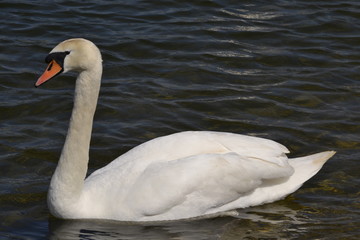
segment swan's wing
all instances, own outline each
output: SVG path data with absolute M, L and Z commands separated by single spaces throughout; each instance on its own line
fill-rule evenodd
M 84 217 L 118 219 L 132 221 L 155 221 L 180 219 L 219 213 L 237 208 L 251 206 L 279 199 L 296 190 L 306 179 L 298 177 L 304 175 L 310 178 L 311 174 L 302 174 L 302 169 L 312 169 L 309 165 L 302 165 L 303 158 L 290 164 L 285 154 L 289 151 L 282 145 L 270 140 L 254 137 L 228 133 L 210 132 L 183 132 L 154 139 L 138 146 L 116 159 L 112 163 L 90 175 L 85 182 L 80 206 L 84 209 L 91 209 L 91 215 L 86 215 L 89 211 L 84 212 Z M 309 164 L 320 165 L 310 171 L 315 173 L 321 166 L 333 153 L 328 153 L 323 156 L 310 157 Z
M 140 145 L 132 149 L 116 159 L 103 168 L 94 172 L 92 176 L 119 169 L 130 166 L 132 170 L 141 171 L 150 164 L 156 162 L 168 161 L 192 156 L 201 154 L 214 153 L 227 153 L 234 152 L 250 158 L 256 158 L 283 166 L 287 164 L 287 158 L 284 154 L 289 152 L 285 146 L 271 140 L 250 136 L 238 134 L 220 132 L 204 131 L 187 131 L 156 138 Z
M 270 140 L 237 134 L 201 131 L 203 132 L 183 132 L 157 138 L 135 147 L 106 166 L 96 171 L 86 179 L 84 187 L 84 205 L 90 205 L 94 213 L 99 211 L 99 217 L 105 211 L 116 215 L 115 219 L 140 220 L 141 217 L 149 216 L 147 220 L 152 220 L 184 218 L 206 214 L 206 212 L 216 212 L 217 207 L 250 193 L 265 179 L 277 178 L 293 173 L 285 154 L 289 151 L 282 145 Z
M 137 179 L 127 193 L 124 204 L 134 212 L 143 217 L 143 220 L 150 220 L 153 218 L 157 220 L 166 219 L 172 219 L 172 216 L 179 218 L 187 218 L 206 214 L 212 212 L 217 208 L 234 201 L 245 195 L 249 194 L 262 184 L 263 180 L 290 176 L 294 172 L 290 165 L 282 166 L 257 158 L 250 158 L 233 152 L 225 153 L 201 154 L 165 162 L 157 162 L 149 165 Z

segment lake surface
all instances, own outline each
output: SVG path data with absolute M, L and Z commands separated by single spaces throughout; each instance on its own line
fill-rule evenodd
M 360 166 L 360 2 L 356 0 L 344 1 L 231 1 L 169 1 L 58 1 L 1 1 L 0 74 L 0 239 L 360 239 Z M 94 171 L 135 146 L 152 138 L 180 131 L 191 130 L 228 131 L 273 139 L 287 146 L 293 157 L 334 149 L 337 153 L 320 172 L 300 189 L 283 200 L 257 207 L 239 210 L 239 216 L 203 220 L 145 224 L 122 223 L 107 221 L 64 221 L 51 217 L 46 206 L 46 192 L 63 144 L 71 111 L 75 74 L 66 74 L 37 89 L 32 86 L 45 68 L 44 57 L 58 42 L 75 37 L 84 37 L 96 43 L 103 53 L 104 73 L 91 144 L 89 171 Z

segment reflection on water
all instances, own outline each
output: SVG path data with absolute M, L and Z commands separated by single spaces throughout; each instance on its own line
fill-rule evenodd
M 50 239 L 58 239 L 67 236 L 68 239 L 208 239 L 210 235 L 216 237 L 222 232 L 222 228 L 232 220 L 226 219 L 215 219 L 217 220 L 203 221 L 186 222 L 167 224 L 156 224 L 152 225 L 130 224 L 102 221 L 82 221 L 78 220 L 74 221 L 50 221 Z
M 297 212 L 286 207 L 282 206 L 269 209 L 254 209 L 250 212 L 244 211 L 239 211 L 239 217 L 235 218 L 231 217 L 220 217 L 212 219 L 196 220 L 175 222 L 149 223 L 126 223 L 111 221 L 85 220 L 77 220 L 67 221 L 49 218 L 50 228 L 49 239 L 153 239 L 285 239 L 300 235 L 304 229 L 301 229 L 302 220 L 297 219 Z
M 346 223 L 346 225 L 339 225 L 339 221 L 345 221 L 345 218 L 329 220 L 322 219 L 322 223 L 312 217 L 322 213 L 317 212 L 316 208 L 304 207 L 293 202 L 292 205 L 288 205 L 283 200 L 280 204 L 270 204 L 249 209 L 242 209 L 238 211 L 238 217 L 221 217 L 210 219 L 182 221 L 176 221 L 152 223 L 129 223 L 112 221 L 96 220 L 60 220 L 52 218 L 49 219 L 49 238 L 52 239 L 257 239 L 269 240 L 278 239 L 309 239 L 341 239 L 347 235 L 348 239 L 352 239 L 352 232 L 357 230 L 356 218 Z M 315 223 L 320 227 L 316 230 L 312 229 Z M 337 218 L 336 213 L 331 212 L 332 218 Z M 327 231 L 324 229 L 332 229 Z

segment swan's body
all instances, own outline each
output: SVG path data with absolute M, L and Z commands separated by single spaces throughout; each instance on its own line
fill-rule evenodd
M 270 140 L 230 133 L 210 132 L 183 132 L 154 139 L 138 146 L 116 159 L 108 165 L 96 171 L 85 179 L 89 157 L 88 156 L 93 118 L 99 93 L 102 70 L 101 54 L 97 47 L 86 39 L 71 39 L 61 43 L 52 50 L 46 60 L 50 66 L 34 85 L 38 86 L 62 72 L 73 70 L 80 72 L 76 84 L 74 106 L 66 139 L 59 162 L 51 181 L 48 196 L 48 203 L 51 213 L 57 217 L 70 219 L 87 218 L 108 219 L 130 221 L 153 221 L 182 219 L 202 216 L 210 214 L 217 214 L 238 208 L 248 207 L 278 200 L 295 191 L 307 180 L 319 171 L 322 166 L 335 152 L 330 151 L 295 159 L 288 159 L 285 154 L 289 151 L 282 145 Z

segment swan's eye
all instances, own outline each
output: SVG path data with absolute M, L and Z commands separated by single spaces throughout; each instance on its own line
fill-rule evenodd
M 66 56 L 70 54 L 70 51 L 66 51 L 62 52 L 55 52 L 51 53 L 45 58 L 45 62 L 49 64 L 52 60 L 54 60 L 62 67 L 63 67 L 63 63 Z
M 48 67 L 47 71 L 50 71 L 52 69 L 53 63 L 54 62 L 51 62 Z

